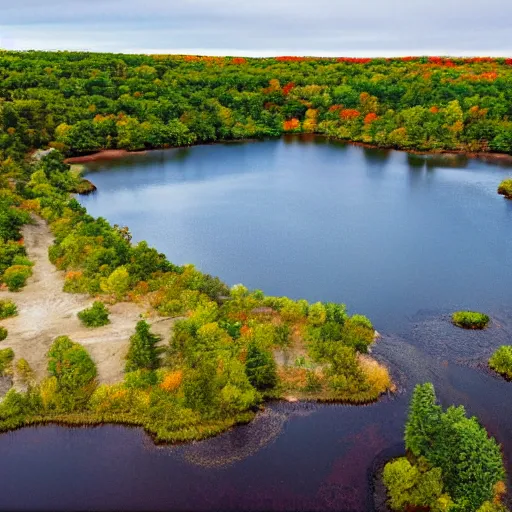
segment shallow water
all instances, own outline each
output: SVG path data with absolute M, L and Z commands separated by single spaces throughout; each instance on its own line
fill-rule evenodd
M 512 204 L 496 195 L 496 186 L 511 170 L 460 157 L 424 157 L 324 142 L 293 138 L 276 141 L 196 147 L 185 150 L 171 150 L 91 165 L 88 177 L 99 187 L 97 194 L 80 199 L 90 212 L 131 228 L 135 239 L 146 239 L 176 263 L 192 262 L 230 283 L 242 282 L 272 294 L 346 302 L 351 312 L 366 312 L 384 335 L 373 353 L 389 365 L 399 386 L 397 395 L 365 407 L 272 403 L 254 422 L 207 441 L 184 446 L 156 446 L 141 430 L 115 426 L 81 429 L 50 427 L 25 429 L 0 436 L 0 483 L 0 509 L 197 510 L 373 510 L 372 471 L 382 460 L 403 452 L 402 433 L 410 391 L 416 382 L 433 381 L 442 404 L 463 403 L 503 444 L 507 466 L 512 473 L 512 385 L 485 370 L 485 361 L 495 348 L 512 340 L 512 290 L 510 285 Z M 488 311 L 494 320 L 484 332 L 458 330 L 449 323 L 449 312 L 462 306 Z

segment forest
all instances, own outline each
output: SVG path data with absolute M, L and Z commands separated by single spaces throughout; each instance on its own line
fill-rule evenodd
M 77 315 L 82 323 L 93 330 L 109 324 L 109 308 L 120 302 L 131 302 L 152 313 L 175 320 L 169 343 L 162 345 L 143 315 L 133 328 L 122 381 L 112 384 L 99 383 L 96 364 L 85 348 L 64 333 L 52 341 L 47 353 L 47 375 L 37 380 L 29 363 L 7 348 L 0 350 L 0 376 L 14 377 L 19 385 L 10 389 L 0 403 L 0 431 L 47 422 L 86 424 L 119 423 L 142 426 L 158 441 L 187 441 L 215 435 L 234 425 L 250 421 L 266 399 L 287 397 L 366 404 L 395 389 L 387 368 L 367 354 L 377 335 L 371 321 L 363 315 L 349 315 L 344 305 L 268 296 L 240 285 L 230 286 L 190 265 L 177 266 L 144 241 L 134 244 L 129 229 L 91 216 L 72 195 L 83 188 L 82 178 L 65 163 L 65 158 L 106 149 L 144 150 L 239 139 L 277 137 L 285 133 L 321 134 L 338 139 L 400 149 L 512 153 L 512 59 L 427 57 L 387 59 L 277 57 L 267 59 L 185 56 L 0 51 L 0 279 L 3 289 L 21 293 L 34 267 L 24 245 L 22 229 L 35 215 L 45 219 L 55 238 L 47 256 L 63 276 L 64 292 L 93 296 L 95 302 Z M 416 389 L 405 434 L 407 457 L 390 462 L 383 472 L 393 509 L 502 511 L 505 473 L 498 444 L 461 408 L 441 409 L 430 384 Z M 510 349 L 501 350 L 490 365 L 503 375 L 509 375 Z M 289 367 L 277 364 L 275 354 L 293 347 L 300 355 Z M 15 300 L 0 300 L 1 320 L 18 314 Z M 9 347 L 9 330 L 0 326 L 2 345 Z M 52 148 L 43 158 L 33 157 L 35 149 Z
M 49 146 L 58 149 L 68 156 L 114 148 L 133 150 L 179 146 L 225 140 L 272 137 L 287 133 L 317 133 L 340 139 L 396 148 L 424 150 L 458 150 L 512 153 L 512 99 L 509 93 L 512 83 L 512 59 L 477 58 L 409 57 L 392 59 L 279 57 L 262 59 L 188 56 L 105 54 L 70 52 L 18 52 L 0 51 L 0 159 L 4 167 L 24 156 L 29 149 Z

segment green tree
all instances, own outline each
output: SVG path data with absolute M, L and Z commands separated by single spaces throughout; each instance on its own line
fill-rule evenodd
M 137 323 L 136 327 L 135 334 L 130 337 L 130 344 L 128 353 L 126 357 L 127 361 L 125 368 L 126 373 L 141 369 L 153 370 L 158 367 L 159 358 L 158 357 L 158 351 L 156 344 L 160 341 L 160 337 L 151 332 L 149 324 L 146 321 L 142 320 Z
M 436 405 L 436 397 L 434 387 L 431 383 L 426 383 L 415 387 L 410 406 L 408 418 L 405 429 L 405 444 L 407 449 L 417 456 L 426 456 L 437 433 L 442 410 L 440 406 Z
M 101 289 L 105 292 L 114 295 L 118 300 L 122 300 L 129 288 L 130 284 L 130 276 L 126 267 L 122 266 L 117 268 L 105 279 L 101 280 Z
M 255 343 L 250 343 L 248 347 L 245 367 L 245 371 L 250 382 L 256 389 L 263 390 L 273 388 L 277 383 L 277 377 L 276 364 L 272 355 L 268 350 L 263 350 Z
M 48 371 L 51 376 L 56 378 L 57 382 L 57 387 L 59 407 L 65 410 L 75 410 L 84 406 L 96 387 L 97 383 L 96 381 L 97 371 L 95 364 L 85 349 L 80 344 L 73 342 L 68 336 L 61 336 L 55 339 L 48 353 Z
M 417 466 L 413 465 L 405 458 L 400 458 L 386 464 L 383 474 L 383 480 L 387 488 L 389 497 L 389 504 L 393 510 L 403 510 L 409 507 L 425 507 L 434 511 L 448 510 L 448 504 L 452 504 L 451 500 L 447 494 L 443 495 L 443 488 L 442 473 L 439 468 L 430 468 L 424 463 L 421 469 Z

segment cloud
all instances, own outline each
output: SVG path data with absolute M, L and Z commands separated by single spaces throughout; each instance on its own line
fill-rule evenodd
M 187 53 L 245 55 L 406 55 L 411 54 L 512 55 L 512 43 L 509 36 L 509 20 L 512 16 L 512 3 L 501 0 L 487 0 L 482 10 L 480 0 L 432 0 L 428 1 L 378 0 L 263 0 L 256 2 L 241 2 L 237 0 L 81 0 L 19 0 L 15 2 L 0 0 L 2 16 L 0 23 L 0 47 L 12 49 L 80 49 L 98 51 L 158 53 Z

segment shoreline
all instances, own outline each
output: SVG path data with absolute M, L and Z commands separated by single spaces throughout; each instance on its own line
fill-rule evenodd
M 64 162 L 71 165 L 88 163 L 92 162 L 113 160 L 132 156 L 145 155 L 153 151 L 160 151 L 176 149 L 182 149 L 200 146 L 206 146 L 219 144 L 240 143 L 256 142 L 294 136 L 312 138 L 322 138 L 329 141 L 339 142 L 355 146 L 371 149 L 389 150 L 402 152 L 413 155 L 426 156 L 464 156 L 471 159 L 477 159 L 489 163 L 500 165 L 500 164 L 512 166 L 512 154 L 505 153 L 483 152 L 464 150 L 463 149 L 457 150 L 439 149 L 435 150 L 406 149 L 357 141 L 352 141 L 329 136 L 324 134 L 312 133 L 292 133 L 288 134 L 284 133 L 279 137 L 237 139 L 235 140 L 221 140 L 209 142 L 203 142 L 186 146 L 174 146 L 131 151 L 124 149 L 114 149 L 102 150 L 85 155 L 77 155 L 66 158 Z

